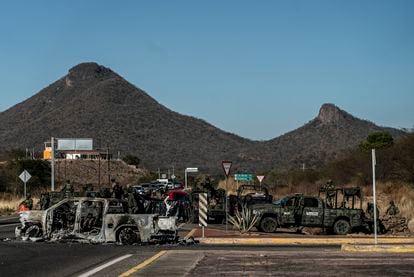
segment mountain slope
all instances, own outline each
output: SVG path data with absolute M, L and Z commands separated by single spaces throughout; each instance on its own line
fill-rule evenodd
M 202 120 L 176 113 L 159 104 L 144 92 L 129 83 L 111 70 L 93 63 L 84 63 L 76 66 L 70 70 L 69 74 L 47 87 L 29 99 L 0 114 L 0 139 L 2 143 L 0 151 L 16 147 L 25 147 L 30 146 L 41 147 L 44 141 L 52 136 L 59 137 L 89 137 L 94 138 L 96 146 L 104 148 L 108 146 L 114 150 L 138 155 L 147 165 L 153 167 L 190 166 L 207 164 L 207 167 L 218 167 L 220 159 L 237 156 L 237 149 L 253 145 L 251 141 L 220 130 Z M 218 163 L 213 165 L 212 160 Z
M 278 138 L 263 142 L 252 141 L 221 130 L 202 120 L 171 111 L 157 102 L 146 93 L 132 85 L 110 69 L 94 63 L 82 63 L 70 69 L 68 74 L 42 90 L 32 97 L 0 114 L 0 153 L 13 148 L 35 147 L 41 150 L 44 141 L 52 137 L 90 137 L 94 139 L 96 147 L 104 148 L 108 147 L 114 151 L 119 151 L 123 154 L 133 154 L 139 156 L 145 165 L 152 169 L 174 166 L 179 169 L 196 166 L 200 167 L 202 171 L 216 172 L 220 171 L 220 160 L 229 159 L 234 162 L 234 171 L 241 170 L 251 171 L 268 169 L 297 167 L 305 163 L 307 167 L 314 167 L 332 159 L 343 150 L 358 144 L 372 131 L 389 130 L 395 137 L 402 136 L 402 132 L 395 129 L 378 127 L 373 123 L 356 118 L 331 104 L 325 104 L 321 108 L 318 116 L 307 124 Z

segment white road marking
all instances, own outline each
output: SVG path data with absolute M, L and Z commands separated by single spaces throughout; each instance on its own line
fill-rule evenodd
M 87 277 L 92 275 L 110 266 L 119 262 L 132 256 L 134 255 L 130 254 L 127 254 L 123 256 L 122 256 L 110 261 L 95 268 L 78 276 L 79 277 Z
M 184 223 L 183 223 L 179 225 L 178 228 L 179 229 L 180 229 L 186 224 Z
M 14 217 L 10 217 L 0 218 L 0 221 L 9 221 L 14 219 L 19 220 L 19 216 L 12 216 Z
M 18 226 L 22 224 L 20 223 L 12 223 L 14 224 L 10 224 L 0 225 L 0 228 L 9 227 L 14 226 Z

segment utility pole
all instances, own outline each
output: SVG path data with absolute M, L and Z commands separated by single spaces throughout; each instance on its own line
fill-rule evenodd
M 109 186 L 111 183 L 110 167 L 110 163 L 109 152 L 109 147 L 107 147 L 107 165 L 108 181 Z
M 98 187 L 100 187 L 101 175 L 101 154 L 99 150 L 98 165 Z

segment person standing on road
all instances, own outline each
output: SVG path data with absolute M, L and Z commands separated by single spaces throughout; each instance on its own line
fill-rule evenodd
M 32 194 L 28 193 L 25 200 L 21 202 L 22 203 L 18 206 L 25 206 L 28 210 L 32 210 L 33 206 L 33 201 L 31 197 L 31 195 Z
M 124 192 L 122 188 L 119 184 L 120 183 L 116 182 L 115 183 L 112 188 L 112 197 L 117 198 L 115 199 L 119 199 L 121 200 L 123 198 Z
M 74 190 L 72 185 L 70 181 L 71 180 L 67 180 L 65 185 L 63 187 L 61 191 L 62 192 L 64 193 L 66 197 L 70 197 L 73 194 Z

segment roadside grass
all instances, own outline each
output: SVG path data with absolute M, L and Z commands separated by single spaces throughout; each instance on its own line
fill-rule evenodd
M 5 193 L 1 193 L 0 196 L 0 215 L 6 215 L 10 214 L 15 213 L 18 209 L 19 204 L 24 200 L 22 197 L 9 194 Z
M 0 215 L 7 215 L 15 213 L 18 211 L 19 204 L 24 200 L 24 197 L 14 195 L 9 193 L 3 193 L 0 193 Z M 32 197 L 35 209 L 36 205 L 39 201 L 40 200 L 36 197 Z

